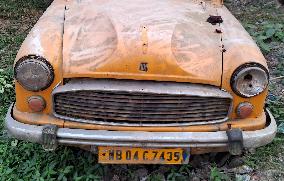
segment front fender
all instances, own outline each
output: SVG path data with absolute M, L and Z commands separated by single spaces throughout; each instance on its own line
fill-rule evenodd
M 50 62 L 54 69 L 55 77 L 54 81 L 50 87 L 43 91 L 36 93 L 38 95 L 41 95 L 46 101 L 47 108 L 43 111 L 46 113 L 51 111 L 51 99 L 50 95 L 53 88 L 61 82 L 62 82 L 62 62 L 63 36 L 64 24 L 65 4 L 65 0 L 58 0 L 53 2 L 38 21 L 26 38 L 23 43 L 16 57 L 15 63 L 21 58 L 25 56 L 35 55 L 43 57 Z M 17 82 L 15 83 L 16 93 L 16 105 L 19 110 L 26 112 L 30 112 L 27 102 L 28 97 L 36 94 L 26 90 Z
M 251 118 L 259 117 L 262 114 L 264 106 L 266 95 L 267 97 L 268 88 L 262 93 L 254 97 L 248 98 L 243 98 L 235 94 L 231 87 L 230 83 L 231 77 L 234 71 L 240 66 L 247 63 L 257 63 L 262 65 L 268 69 L 267 65 L 266 60 L 254 41 L 246 31 L 237 19 L 233 17 L 229 18 L 229 16 L 232 16 L 226 7 L 223 7 L 219 14 L 223 17 L 224 22 L 220 25 L 223 33 L 222 35 L 223 53 L 223 67 L 222 88 L 228 91 L 232 95 L 234 100 L 233 105 L 233 110 L 236 110 L 236 107 L 242 102 L 249 102 L 253 104 L 254 110 L 250 117 Z M 237 118 L 236 111 L 233 111 L 231 117 L 232 119 Z

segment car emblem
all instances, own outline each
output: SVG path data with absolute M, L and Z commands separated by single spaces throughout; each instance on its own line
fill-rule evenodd
M 139 70 L 142 71 L 147 72 L 148 70 L 148 63 L 143 62 L 141 63 L 140 64 Z

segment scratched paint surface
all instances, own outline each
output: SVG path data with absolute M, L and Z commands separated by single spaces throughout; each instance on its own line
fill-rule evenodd
M 159 1 L 139 0 L 135 1 L 125 0 L 118 1 L 110 0 L 72 0 L 68 1 L 62 0 L 55 0 L 40 19 L 26 39 L 18 53 L 16 60 L 28 55 L 38 55 L 46 58 L 52 65 L 55 71 L 55 79 L 52 85 L 47 89 L 37 93 L 46 100 L 46 108 L 42 113 L 52 115 L 52 105 L 51 94 L 54 88 L 62 83 L 64 78 L 80 77 L 167 81 L 196 83 L 219 86 L 230 93 L 234 98 L 232 109 L 233 111 L 240 102 L 250 102 L 255 106 L 251 118 L 260 118 L 263 113 L 263 105 L 268 90 L 255 97 L 247 99 L 235 95 L 230 86 L 230 78 L 234 70 L 242 64 L 250 62 L 257 62 L 267 67 L 265 59 L 256 45 L 242 26 L 232 15 L 225 6 L 212 6 L 209 1 L 193 0 L 163 0 Z M 32 112 L 27 104 L 27 99 L 35 93 L 26 90 L 16 82 L 16 107 L 21 112 Z M 220 15 L 224 21 L 219 25 L 212 25 L 206 22 L 209 15 Z M 238 118 L 234 110 L 230 115 L 231 119 Z M 223 72 L 222 69 L 222 46 L 224 46 L 223 57 Z M 215 33 L 218 28 L 223 33 Z M 75 128 L 80 125 L 71 125 Z M 221 86 L 221 74 L 223 77 Z M 25 119 L 26 123 L 31 120 Z
M 64 77 L 84 77 L 85 75 L 99 77 L 103 77 L 123 74 L 125 78 L 132 78 L 136 76 L 167 77 L 178 77 L 189 80 L 203 80 L 214 85 L 220 85 L 221 81 L 222 64 L 221 47 L 220 49 L 221 39 L 220 35 L 215 32 L 216 27 L 205 21 L 210 15 L 217 15 L 217 8 L 209 4 L 205 5 L 192 1 L 178 1 L 166 0 L 162 1 L 142 0 L 135 1 L 131 0 L 116 1 L 112 0 L 103 1 L 99 0 L 81 0 L 67 4 L 65 18 L 63 47 Z M 138 68 L 142 62 L 148 64 L 147 74 Z

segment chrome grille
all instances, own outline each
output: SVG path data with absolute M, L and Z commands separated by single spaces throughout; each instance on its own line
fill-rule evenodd
M 85 79 L 71 82 L 63 86 L 58 87 L 53 94 L 54 113 L 56 117 L 62 118 L 67 120 L 98 124 L 136 126 L 170 126 L 187 125 L 210 124 L 226 121 L 228 113 L 230 109 L 231 102 L 231 98 L 229 94 L 214 87 L 195 85 L 180 83 L 162 83 L 156 82 L 113 80 L 91 80 Z

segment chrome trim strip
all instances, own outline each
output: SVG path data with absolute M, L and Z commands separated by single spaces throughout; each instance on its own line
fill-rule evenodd
M 218 120 L 213 120 L 207 123 L 208 122 L 197 122 L 179 123 L 167 123 L 169 124 L 163 123 L 158 124 L 140 123 L 142 124 L 136 123 L 131 123 L 120 122 L 122 123 L 108 122 L 101 121 L 91 120 L 93 121 L 83 119 L 75 118 L 73 118 L 65 116 L 58 115 L 55 113 L 53 113 L 54 116 L 60 119 L 73 122 L 77 122 L 81 123 L 98 125 L 115 126 L 135 127 L 141 127 L 139 126 L 148 127 L 175 127 L 188 126 L 205 125 L 218 124 L 223 123 L 229 120 L 228 116 L 224 119 Z
M 90 79 L 73 79 L 65 85 L 56 87 L 52 93 L 52 99 L 54 103 L 54 95 L 58 93 L 71 92 L 89 90 L 122 92 L 139 93 L 167 94 L 170 95 L 180 95 L 206 97 L 211 97 L 228 98 L 232 100 L 233 98 L 229 93 L 214 86 L 197 84 L 170 82 L 141 81 L 126 80 L 104 79 L 97 79 L 90 81 Z M 158 124 L 138 123 L 125 123 L 107 122 L 95 120 L 88 120 L 59 115 L 60 114 L 55 113 L 55 109 L 54 104 L 52 108 L 54 116 L 60 119 L 76 122 L 94 124 L 100 125 L 119 126 L 143 126 L 147 127 L 156 126 L 190 126 L 197 125 L 216 124 L 225 122 L 229 119 L 229 115 L 232 110 L 232 101 L 226 118 L 219 120 L 205 121 L 196 122 L 178 123 L 162 123 Z
M 220 147 L 227 146 L 228 139 L 225 131 L 211 132 L 154 132 L 132 131 L 115 131 L 93 130 L 74 129 L 64 128 L 58 128 L 57 137 L 59 144 L 78 145 L 111 146 L 153 147 Z M 7 114 L 5 124 L 7 129 L 10 134 L 18 139 L 25 140 L 33 142 L 42 143 L 42 132 L 43 126 L 30 125 L 18 122 L 12 118 L 12 105 Z M 275 120 L 269 110 L 266 110 L 268 123 L 270 123 L 266 128 L 254 131 L 243 131 L 244 148 L 256 148 L 270 143 L 276 135 L 277 127 Z
M 227 92 L 223 91 L 218 88 L 214 86 L 206 85 L 185 83 L 169 82 L 142 81 L 125 80 L 105 79 L 92 79 L 94 80 L 86 79 L 73 79 L 65 85 L 57 87 L 52 94 L 74 91 L 87 90 L 115 91 L 123 92 L 138 93 L 149 93 L 158 94 L 181 95 L 186 95 L 206 97 L 213 97 L 228 98 L 232 99 L 232 96 Z
M 115 142 L 95 141 L 81 141 L 64 139 L 59 139 L 58 142 L 59 144 L 66 145 L 82 145 L 101 146 L 106 146 L 125 147 L 139 147 L 158 148 L 200 148 L 215 147 L 213 148 L 220 147 L 226 147 L 227 145 L 227 143 L 190 143 L 192 144 L 186 143 L 143 143 L 121 142 Z

